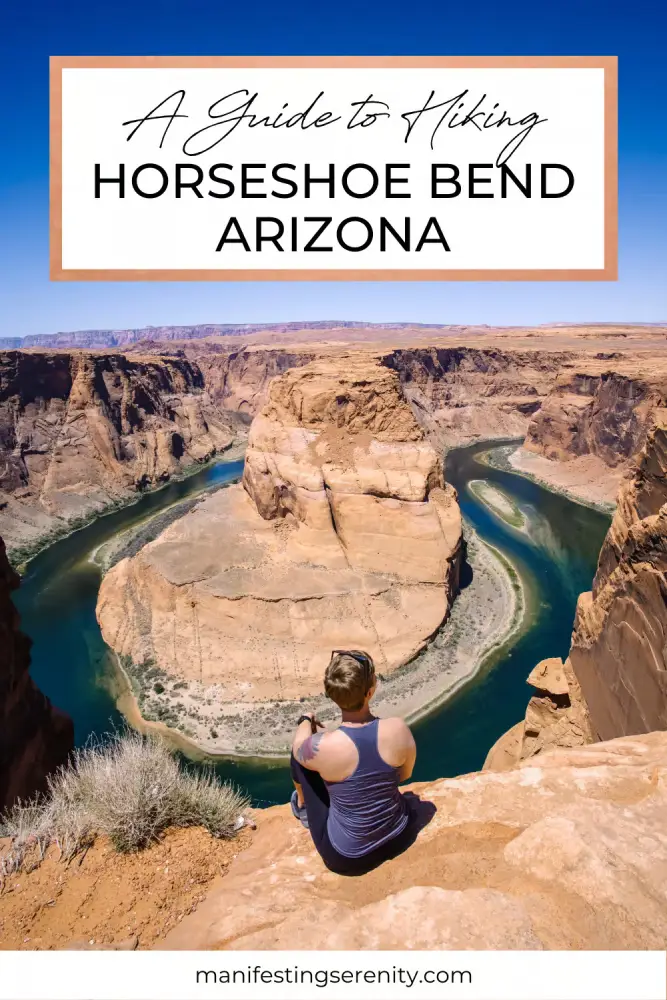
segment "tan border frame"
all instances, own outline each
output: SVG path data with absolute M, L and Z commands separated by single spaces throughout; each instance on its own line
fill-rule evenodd
M 521 56 L 429 57 L 394 56 L 388 57 L 279 56 L 125 57 L 53 57 L 50 61 L 50 280 L 99 281 L 402 281 L 556 280 L 563 281 L 618 280 L 617 111 L 617 58 L 613 56 L 525 57 Z M 603 269 L 575 270 L 495 270 L 384 270 L 275 270 L 174 269 L 158 270 L 115 269 L 62 269 L 62 72 L 63 68 L 146 67 L 360 67 L 452 67 L 603 68 L 605 75 L 604 137 L 605 151 L 604 233 L 605 255 Z

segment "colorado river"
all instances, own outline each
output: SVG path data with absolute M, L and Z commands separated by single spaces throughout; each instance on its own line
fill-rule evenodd
M 605 514 L 577 504 L 518 475 L 482 464 L 475 457 L 489 449 L 488 443 L 450 451 L 446 459 L 446 477 L 457 488 L 464 518 L 482 539 L 501 551 L 512 562 L 522 581 L 528 604 L 526 627 L 504 647 L 492 654 L 477 675 L 444 705 L 414 727 L 419 749 L 415 780 L 428 780 L 479 769 L 491 744 L 522 717 L 531 692 L 524 681 L 536 662 L 547 656 L 564 656 L 568 649 L 578 592 L 589 589 L 609 518 Z M 237 480 L 243 463 L 222 461 L 139 499 L 136 504 L 102 518 L 51 546 L 30 562 L 15 599 L 22 618 L 22 629 L 33 639 L 31 675 L 42 691 L 73 718 L 77 746 L 123 722 L 115 703 L 117 679 L 111 655 L 103 641 L 94 615 L 101 571 L 90 555 L 108 539 L 184 499 Z M 228 760 L 215 765 L 219 774 L 247 788 L 259 805 L 288 799 L 289 779 L 285 765 Z M 524 528 L 518 530 L 483 503 L 481 495 L 466 488 L 472 480 L 482 480 L 506 494 L 523 516 Z

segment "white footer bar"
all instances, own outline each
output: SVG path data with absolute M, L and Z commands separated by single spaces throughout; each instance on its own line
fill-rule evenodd
M 118 952 L 114 951 L 0 952 L 0 1000 L 264 1000 L 437 1000 L 456 997 L 465 1000 L 667 1000 L 667 957 L 664 952 L 474 952 L 387 952 L 278 951 L 260 952 Z

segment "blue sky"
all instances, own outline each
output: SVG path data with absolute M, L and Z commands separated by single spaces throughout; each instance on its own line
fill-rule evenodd
M 341 319 L 456 323 L 525 324 L 558 321 L 667 321 L 667 4 L 658 0 L 563 0 L 559 2 L 479 0 L 475 4 L 433 3 L 411 4 L 382 0 L 362 4 L 256 1 L 251 4 L 173 0 L 98 4 L 68 0 L 49 3 L 5 3 L 0 26 L 0 71 L 4 95 L 0 134 L 0 336 L 11 336 L 67 330 L 185 323 Z M 454 282 L 432 283 L 50 283 L 48 277 L 48 56 L 53 55 L 139 54 L 602 54 L 619 56 L 620 277 L 617 283 Z

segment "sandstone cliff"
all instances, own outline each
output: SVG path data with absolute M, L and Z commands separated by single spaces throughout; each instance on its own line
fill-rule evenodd
M 398 373 L 405 395 L 410 401 L 419 421 L 435 444 L 444 449 L 487 438 L 524 437 L 531 415 L 538 411 L 552 384 L 557 372 L 574 358 L 570 352 L 528 351 L 513 351 L 495 347 L 434 346 L 427 348 L 403 349 L 390 352 L 383 357 L 383 364 Z
M 540 661 L 527 677 L 527 683 L 535 692 L 529 701 L 524 718 L 499 738 L 489 751 L 484 764 L 484 770 L 504 771 L 513 767 L 517 762 L 556 748 L 571 748 L 585 745 L 594 741 L 588 709 L 583 697 L 569 658 L 563 663 L 562 659 L 553 657 Z
M 652 381 L 649 371 L 632 375 L 610 370 L 597 374 L 585 372 L 561 375 L 531 421 L 524 446 L 528 450 L 537 452 L 552 460 L 567 461 L 574 457 L 589 454 L 598 456 L 611 468 L 633 457 L 643 446 L 656 406 L 660 405 L 667 387 L 659 379 Z
M 233 440 L 230 418 L 215 406 L 205 391 L 202 373 L 192 362 L 181 358 L 128 358 L 120 354 L 17 352 L 0 353 L 0 526 L 11 549 L 20 549 L 110 505 L 128 500 L 136 490 L 158 484 L 194 462 L 199 462 L 228 447 Z
M 554 658 L 542 661 L 531 673 L 527 682 L 536 689 L 523 720 L 501 737 L 488 753 L 485 767 L 500 771 L 550 748 L 575 746 L 594 741 L 667 729 L 667 410 L 659 407 L 652 412 L 653 423 L 647 434 L 632 478 L 621 486 L 616 512 L 601 551 L 592 592 L 579 595 L 569 657 L 564 663 Z
M 612 359 L 589 359 L 583 365 L 579 358 L 573 371 L 561 373 L 529 424 L 523 446 L 511 459 L 515 467 L 557 487 L 563 488 L 588 501 L 614 503 L 621 483 L 633 468 L 658 411 L 667 404 L 667 375 L 664 359 L 640 358 L 615 354 Z
M 228 716 L 259 702 L 274 714 L 262 723 L 265 749 L 277 732 L 284 744 L 285 723 L 275 710 L 321 692 L 323 671 L 333 648 L 346 647 L 368 649 L 384 675 L 411 659 L 443 622 L 457 587 L 461 544 L 461 522 L 455 492 L 444 483 L 441 460 L 424 436 L 401 392 L 397 376 L 372 358 L 356 355 L 308 364 L 272 381 L 269 401 L 251 427 L 243 486 L 232 486 L 207 499 L 132 558 L 121 561 L 106 575 L 99 594 L 98 617 L 107 644 L 135 664 L 152 658 L 173 679 L 198 684 L 196 697 L 215 708 L 215 716 L 207 717 L 214 746 L 229 748 Z
M 8 564 L 3 541 L 0 537 L 0 812 L 18 798 L 27 798 L 45 789 L 47 775 L 64 763 L 73 745 L 73 727 L 69 718 L 54 708 L 49 701 L 36 687 L 29 676 L 30 654 L 30 640 L 20 631 L 18 614 L 11 599 L 11 591 L 18 587 L 19 579 Z
M 663 823 L 667 808 L 667 733 L 654 733 L 570 750 L 553 751 L 504 773 L 482 772 L 412 787 L 420 797 L 424 826 L 415 842 L 405 853 L 363 877 L 343 878 L 327 871 L 314 851 L 308 834 L 294 819 L 287 805 L 260 812 L 254 843 L 234 860 L 228 872 L 196 912 L 184 918 L 159 946 L 170 949 L 604 949 L 663 948 L 667 932 L 667 845 Z
M 219 344 L 199 344 L 186 348 L 185 353 L 194 360 L 202 372 L 207 391 L 214 402 L 227 410 L 243 414 L 249 418 L 257 414 L 267 401 L 269 385 L 274 377 L 290 369 L 300 367 L 315 359 L 317 351 L 254 347 L 231 351 Z
M 589 709 L 593 729 L 598 739 L 667 728 L 667 410 L 658 411 L 656 423 L 649 432 L 634 478 L 622 487 L 616 513 L 601 552 L 592 592 L 580 595 L 569 657 Z

